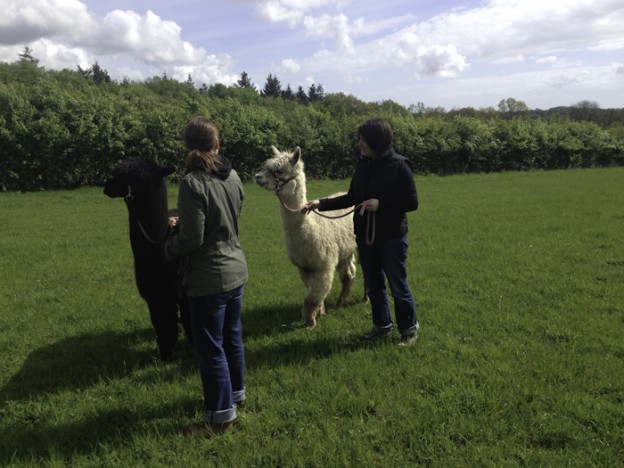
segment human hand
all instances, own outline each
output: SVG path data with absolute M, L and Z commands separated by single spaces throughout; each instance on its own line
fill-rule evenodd
M 374 198 L 365 201 L 360 204 L 360 210 L 359 215 L 361 216 L 363 215 L 365 211 L 374 212 L 378 211 L 379 204 L 379 200 Z
M 319 208 L 320 204 L 320 200 L 312 200 L 307 203 L 302 207 L 300 211 L 305 214 L 309 214 L 309 212 L 313 211 Z
M 172 216 L 168 218 L 168 224 L 171 229 L 175 228 L 178 224 L 179 218 L 176 216 Z

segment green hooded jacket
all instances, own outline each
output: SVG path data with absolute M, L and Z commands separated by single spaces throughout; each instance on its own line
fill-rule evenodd
M 238 224 L 244 197 L 242 182 L 228 159 L 219 154 L 217 170 L 210 174 L 199 172 L 189 172 L 181 180 L 178 196 L 178 228 L 165 245 L 167 259 L 184 257 L 182 272 L 182 284 L 189 297 L 207 296 L 229 291 L 246 283 L 249 275 L 243 250 L 238 237 Z

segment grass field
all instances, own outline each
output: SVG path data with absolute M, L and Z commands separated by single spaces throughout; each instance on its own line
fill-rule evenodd
M 369 307 L 358 302 L 362 287 L 360 274 L 351 303 L 342 309 L 331 308 L 311 333 L 299 324 L 304 288 L 283 250 L 277 202 L 273 194 L 248 184 L 240 231 L 250 270 L 243 320 L 246 344 L 248 401 L 232 433 L 206 440 L 184 437 L 179 428 L 200 419 L 201 389 L 192 351 L 184 340 L 173 364 L 158 364 L 148 312 L 134 285 L 125 205 L 104 196 L 100 189 L 0 195 L 0 466 L 389 466 L 624 466 L 624 168 L 416 178 L 421 207 L 410 215 L 409 273 L 422 327 L 417 345 L 404 349 L 396 346 L 398 335 L 378 345 L 362 344 L 357 337 L 371 327 Z M 309 181 L 308 196 L 313 198 L 347 188 L 346 181 Z M 327 304 L 337 300 L 337 283 Z M 171 186 L 170 197 L 174 204 L 177 187 Z

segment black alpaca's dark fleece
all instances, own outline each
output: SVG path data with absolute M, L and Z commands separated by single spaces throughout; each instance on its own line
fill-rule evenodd
M 160 357 L 164 360 L 171 360 L 178 338 L 178 322 L 181 322 L 188 338 L 191 342 L 190 317 L 186 299 L 178 286 L 178 263 L 165 260 L 164 244 L 169 234 L 167 196 L 167 190 L 164 177 L 172 173 L 174 167 L 161 167 L 153 161 L 145 158 L 135 158 L 121 162 L 114 168 L 110 177 L 105 184 L 104 193 L 111 198 L 124 197 L 128 208 L 130 241 L 134 258 L 134 266 L 136 282 L 140 295 L 147 303 L 152 324 L 155 330 Z

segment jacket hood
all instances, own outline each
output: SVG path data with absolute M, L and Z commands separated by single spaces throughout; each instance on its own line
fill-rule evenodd
M 217 177 L 222 180 L 226 180 L 229 176 L 232 170 L 232 166 L 231 162 L 228 158 L 223 155 L 219 154 L 217 157 L 216 166 L 213 174 Z

